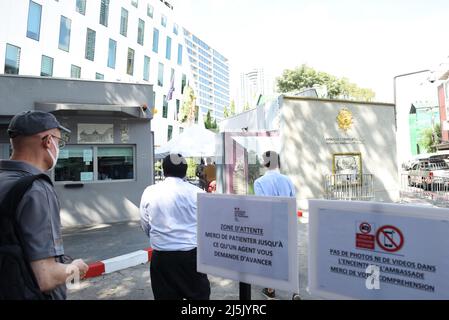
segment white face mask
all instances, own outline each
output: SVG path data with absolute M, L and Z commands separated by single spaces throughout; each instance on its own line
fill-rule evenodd
M 48 148 L 47 151 L 49 154 L 52 160 L 52 166 L 46 171 L 50 171 L 54 169 L 57 163 L 57 162 L 59 155 L 59 148 L 57 144 L 54 141 L 53 137 L 51 137 L 51 140 L 55 148 L 56 152 L 56 156 L 53 156 L 52 152 Z

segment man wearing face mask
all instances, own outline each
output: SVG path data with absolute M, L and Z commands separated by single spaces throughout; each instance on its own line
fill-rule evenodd
M 48 299 L 62 300 L 66 299 L 66 281 L 76 269 L 79 273 L 82 279 L 89 268 L 81 259 L 72 261 L 70 268 L 63 263 L 64 251 L 61 233 L 60 212 L 59 202 L 53 185 L 43 179 L 35 180 L 18 205 L 15 217 L 18 227 L 22 230 L 25 257 L 30 264 L 40 290 Z M 61 131 L 71 132 L 69 130 L 61 126 L 55 117 L 50 113 L 38 111 L 29 111 L 18 114 L 11 120 L 8 131 L 13 150 L 11 159 L 0 161 L 0 201 L 4 201 L 4 196 L 20 178 L 29 175 L 38 175 L 52 170 L 56 165 L 59 153 L 59 148 L 64 146 L 65 142 L 61 136 Z

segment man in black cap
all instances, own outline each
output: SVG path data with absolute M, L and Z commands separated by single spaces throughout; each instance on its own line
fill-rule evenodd
M 61 233 L 60 208 L 56 193 L 52 184 L 42 179 L 35 181 L 24 195 L 17 208 L 16 220 L 24 239 L 24 253 L 30 264 L 40 289 L 48 298 L 61 300 L 66 298 L 66 280 L 73 275 L 74 270 L 78 270 L 81 277 L 87 272 L 88 266 L 81 260 L 74 260 L 69 266 L 63 263 L 64 251 Z M 18 114 L 11 120 L 8 131 L 13 150 L 11 159 L 0 161 L 0 202 L 5 200 L 5 195 L 21 177 L 29 175 L 38 175 L 51 170 L 55 167 L 57 161 L 60 148 L 64 147 L 65 142 L 61 137 L 61 131 L 71 132 L 60 125 L 55 116 L 50 113 L 38 111 L 29 111 Z

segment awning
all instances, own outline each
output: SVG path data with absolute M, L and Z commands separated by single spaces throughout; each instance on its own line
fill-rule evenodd
M 35 109 L 41 111 L 50 112 L 56 115 L 73 116 L 79 115 L 86 116 L 108 116 L 124 118 L 144 119 L 149 120 L 153 118 L 150 109 L 144 110 L 142 106 L 132 105 L 114 105 L 92 104 L 82 104 L 60 103 L 35 103 Z

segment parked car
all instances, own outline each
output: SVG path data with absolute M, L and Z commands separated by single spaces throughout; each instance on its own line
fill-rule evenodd
M 445 189 L 449 184 L 449 166 L 447 162 L 443 159 L 435 158 L 430 158 L 428 159 L 420 160 L 413 164 L 408 172 L 408 182 L 409 186 L 421 187 L 425 190 L 431 190 L 433 185 L 438 186 L 439 189 L 442 185 Z

